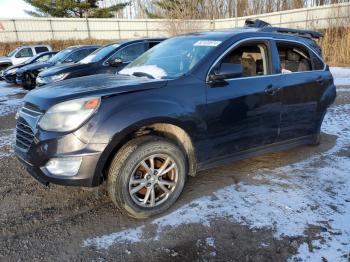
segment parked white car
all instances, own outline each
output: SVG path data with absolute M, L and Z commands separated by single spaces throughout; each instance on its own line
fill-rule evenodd
M 52 51 L 52 50 L 51 46 L 47 45 L 32 45 L 28 46 L 22 46 L 18 47 L 11 51 L 8 55 L 4 56 L 0 56 L 0 70 L 7 68 L 8 66 L 15 65 L 19 64 L 24 62 L 30 58 L 38 54 L 43 52 Z

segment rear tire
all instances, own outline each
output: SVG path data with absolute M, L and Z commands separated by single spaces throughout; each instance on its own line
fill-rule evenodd
M 108 172 L 107 189 L 110 197 L 114 204 L 124 213 L 132 217 L 140 219 L 147 218 L 162 213 L 175 203 L 183 189 L 188 171 L 185 155 L 177 145 L 166 139 L 155 136 L 145 136 L 131 140 L 120 149 L 113 159 Z

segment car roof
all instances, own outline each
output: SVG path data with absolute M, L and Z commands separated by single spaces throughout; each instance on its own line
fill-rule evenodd
M 139 39 L 132 39 L 122 40 L 105 45 L 107 46 L 117 44 L 121 44 L 119 45 L 125 44 L 141 42 L 151 42 L 155 41 L 155 42 L 159 41 L 163 41 L 167 39 L 168 38 L 141 38 Z
M 31 47 L 52 47 L 50 45 L 46 44 L 40 44 L 36 45 L 25 45 L 17 46 L 16 48 Z
M 82 48 L 80 49 L 89 48 L 98 48 L 102 46 L 100 45 L 77 45 L 73 46 L 70 46 L 64 49 L 75 49 Z

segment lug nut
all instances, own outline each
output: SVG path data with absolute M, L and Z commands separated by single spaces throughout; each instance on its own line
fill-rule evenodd
M 158 173 L 158 171 L 154 171 L 154 175 L 157 175 Z
M 149 183 L 145 186 L 150 187 L 151 185 L 151 183 Z
M 148 175 L 146 177 L 147 180 L 151 179 L 151 177 L 152 176 Z

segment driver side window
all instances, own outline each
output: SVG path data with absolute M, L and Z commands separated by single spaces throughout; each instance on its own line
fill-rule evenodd
M 237 64 L 242 66 L 243 72 L 241 77 L 249 77 L 256 76 L 265 75 L 269 74 L 268 65 L 267 55 L 268 51 L 266 44 L 262 43 L 246 43 L 248 44 L 243 44 L 228 53 L 222 60 L 221 64 Z
M 21 49 L 16 55 L 16 59 L 17 58 L 32 57 L 33 56 L 33 52 L 31 48 L 25 48 Z
M 129 63 L 136 59 L 138 57 L 145 52 L 145 44 L 143 43 L 139 43 L 135 44 L 131 44 L 131 45 L 126 47 L 119 50 L 110 57 L 107 62 L 109 62 L 108 63 L 117 59 L 119 59 L 124 63 Z

